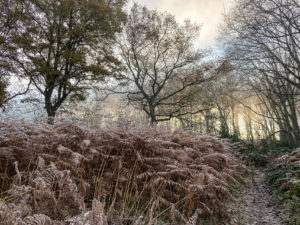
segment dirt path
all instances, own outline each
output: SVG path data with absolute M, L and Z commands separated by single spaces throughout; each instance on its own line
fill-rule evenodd
M 239 224 L 244 225 L 284 225 L 288 224 L 280 217 L 280 211 L 272 203 L 271 198 L 267 184 L 265 182 L 265 174 L 260 171 L 256 171 L 253 179 L 250 178 L 248 185 L 243 194 L 243 200 L 240 206 L 240 213 Z

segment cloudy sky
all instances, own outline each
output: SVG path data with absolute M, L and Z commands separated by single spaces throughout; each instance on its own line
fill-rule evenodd
M 137 3 L 148 6 L 149 8 L 156 9 L 168 12 L 175 15 L 178 21 L 182 21 L 186 18 L 189 18 L 195 21 L 199 24 L 202 24 L 202 28 L 200 36 L 198 41 L 197 46 L 202 47 L 210 46 L 214 44 L 214 38 L 216 37 L 218 29 L 218 25 L 222 20 L 222 13 L 230 8 L 232 0 L 135 0 Z

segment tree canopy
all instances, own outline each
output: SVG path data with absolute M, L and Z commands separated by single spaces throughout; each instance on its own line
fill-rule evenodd
M 199 85 L 213 78 L 217 73 L 214 67 L 211 63 L 204 63 L 205 51 L 198 50 L 194 48 L 194 41 L 199 36 L 200 27 L 187 19 L 182 25 L 176 21 L 174 16 L 167 13 L 162 13 L 155 10 L 150 10 L 144 7 L 135 4 L 131 10 L 123 32 L 120 39 L 121 56 L 127 68 L 127 72 L 122 82 L 123 85 L 126 84 L 128 88 L 125 92 L 129 103 L 144 111 L 149 117 L 152 123 L 162 121 L 169 120 L 173 117 L 188 113 L 195 113 L 199 111 L 187 112 L 181 109 L 185 109 L 190 98 L 199 91 Z
M 103 81 L 107 76 L 117 76 L 120 69 L 120 63 L 114 55 L 114 51 L 113 47 L 116 33 L 121 31 L 121 26 L 126 18 L 123 8 L 124 0 L 50 0 L 16 0 L 23 7 L 25 12 L 20 11 L 20 18 L 18 22 L 18 28 L 11 34 L 9 43 L 6 42 L 6 48 L 9 50 L 5 52 L 6 62 L 11 63 L 10 72 L 17 76 L 30 80 L 34 86 L 43 96 L 46 110 L 49 117 L 54 117 L 58 109 L 66 99 L 77 101 L 86 99 L 87 91 L 91 86 L 95 82 Z M 10 3 L 15 5 L 15 1 Z
M 8 44 L 10 41 L 9 37 L 11 36 L 12 32 L 16 31 L 18 25 L 18 21 L 20 17 L 20 13 L 23 9 L 19 3 L 12 0 L 0 0 L 0 57 L 0 108 L 3 108 L 7 104 L 9 100 L 22 93 L 19 93 L 12 95 L 7 91 L 8 81 L 8 76 L 7 72 L 10 64 L 6 59 L 6 55 L 8 51 Z

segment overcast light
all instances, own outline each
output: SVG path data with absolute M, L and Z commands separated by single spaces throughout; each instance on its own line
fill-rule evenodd
M 176 16 L 179 21 L 183 21 L 184 19 L 189 18 L 193 21 L 197 22 L 198 24 L 202 24 L 202 28 L 199 40 L 198 40 L 196 45 L 199 47 L 205 47 L 210 46 L 214 44 L 214 38 L 216 37 L 218 29 L 218 25 L 222 20 L 222 13 L 223 13 L 230 8 L 230 4 L 233 0 L 136 0 L 135 2 L 146 6 L 153 9 L 157 8 L 162 11 L 166 11 Z

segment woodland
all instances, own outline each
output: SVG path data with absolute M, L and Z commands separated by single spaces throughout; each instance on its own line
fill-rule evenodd
M 198 46 L 202 26 L 198 22 L 188 18 L 181 22 L 170 13 L 125 0 L 0 0 L 0 225 L 264 225 L 300 225 L 300 97 L 300 4 L 298 0 L 233 0 L 230 8 L 222 16 L 214 48 Z

